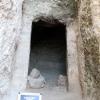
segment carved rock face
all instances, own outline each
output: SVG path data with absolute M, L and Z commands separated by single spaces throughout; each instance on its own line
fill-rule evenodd
M 74 18 L 76 13 L 75 10 L 77 9 L 75 8 L 76 2 L 73 0 L 62 0 L 64 1 L 60 0 L 48 0 L 50 1 L 46 0 L 37 0 L 39 1 L 35 0 L 24 0 L 23 7 L 23 13 L 26 15 L 31 16 L 31 18 L 35 21 L 39 20 L 39 18 L 40 20 L 42 16 L 43 17 L 47 19 L 52 19 L 50 20 L 55 19 L 57 19 L 62 22 L 65 23 Z
M 0 87 L 0 94 L 5 94 L 7 91 L 11 82 L 13 71 L 14 66 L 14 62 L 15 54 L 16 50 L 15 50 L 17 42 L 16 39 L 18 39 L 18 34 L 20 34 L 21 24 L 22 12 L 21 7 L 22 9 L 22 2 L 21 0 L 17 0 L 17 3 L 16 0 L 0 0 L 0 84 L 1 82 Z

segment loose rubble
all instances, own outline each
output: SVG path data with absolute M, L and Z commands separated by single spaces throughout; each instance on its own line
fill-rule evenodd
M 66 76 L 62 75 L 59 75 L 58 80 L 58 86 L 66 86 Z
M 46 83 L 45 78 L 41 75 L 40 71 L 35 68 L 31 71 L 31 72 L 29 76 L 28 77 L 28 81 L 29 87 L 37 89 L 42 88 L 44 87 Z

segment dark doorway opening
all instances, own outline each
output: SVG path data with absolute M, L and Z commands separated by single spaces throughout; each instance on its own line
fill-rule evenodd
M 52 86 L 56 85 L 58 77 L 60 74 L 65 75 L 66 75 L 67 71 L 66 62 L 66 25 L 65 25 L 61 23 L 56 20 L 55 20 L 52 22 L 48 22 L 41 20 L 37 21 L 39 22 L 34 22 L 32 23 L 32 27 L 31 44 L 31 50 L 30 57 L 29 74 L 33 68 L 37 68 L 45 78 L 48 85 Z

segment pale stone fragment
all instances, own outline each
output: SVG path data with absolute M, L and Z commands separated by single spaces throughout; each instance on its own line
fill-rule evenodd
M 42 88 L 44 87 L 46 83 L 45 78 L 41 75 L 39 70 L 35 69 L 33 69 L 28 78 L 28 81 L 29 87 L 37 89 Z
M 59 75 L 58 82 L 58 86 L 65 86 L 66 84 L 66 76 L 62 75 Z

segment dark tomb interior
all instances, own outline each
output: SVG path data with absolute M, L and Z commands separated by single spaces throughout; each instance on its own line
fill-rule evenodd
M 30 73 L 33 68 L 37 68 L 45 78 L 47 82 L 50 86 L 54 86 L 56 84 L 58 77 L 60 74 L 65 75 L 66 75 L 67 71 L 66 60 L 66 48 L 67 50 L 66 45 L 66 25 L 65 25 L 61 23 L 56 20 L 55 20 L 51 22 L 40 20 L 37 22 L 33 22 L 32 24 L 31 41 L 31 49 L 30 56 L 29 73 Z

